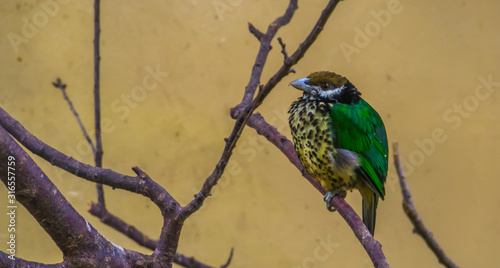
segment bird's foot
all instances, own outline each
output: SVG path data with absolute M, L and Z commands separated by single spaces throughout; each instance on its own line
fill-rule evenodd
M 329 211 L 331 212 L 335 212 L 337 210 L 332 206 L 331 205 L 331 201 L 335 195 L 345 198 L 347 192 L 339 190 L 335 190 L 333 191 L 329 191 L 324 197 L 324 201 L 326 202 L 326 206 Z

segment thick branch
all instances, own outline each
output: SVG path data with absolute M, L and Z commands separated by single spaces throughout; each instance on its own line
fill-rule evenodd
M 139 259 L 148 259 L 148 257 L 136 252 L 125 250 L 114 245 L 95 230 L 69 203 L 50 180 L 28 155 L 1 126 L 0 128 L 0 173 L 5 174 L 10 173 L 9 179 L 5 176 L 1 176 L 2 181 L 15 196 L 15 200 L 23 205 L 53 240 L 60 249 L 65 257 L 64 264 L 74 267 L 81 267 L 93 264 L 100 266 L 105 263 L 109 266 L 122 267 L 129 266 Z M 116 257 L 108 260 L 108 256 Z
M 64 263 L 52 264 L 47 264 L 35 262 L 27 261 L 16 257 L 14 260 L 10 259 L 8 254 L 4 253 L 5 252 L 0 251 L 0 267 L 26 267 L 47 268 L 65 268 L 68 266 Z
M 174 260 L 178 245 L 178 242 L 183 224 L 185 220 L 179 216 L 182 211 L 180 205 L 171 196 L 172 200 L 167 203 L 167 207 L 162 208 L 161 210 L 164 222 L 161 231 L 153 256 L 158 256 L 161 260 L 165 260 L 169 268 Z M 132 167 L 133 171 L 143 180 L 152 181 L 150 177 L 138 167 Z M 164 193 L 168 194 L 165 190 Z
M 396 141 L 393 145 L 394 165 L 395 165 L 401 187 L 403 199 L 403 204 L 402 202 L 403 209 L 414 226 L 415 228 L 415 232 L 419 234 L 424 240 L 428 246 L 434 253 L 438 259 L 440 263 L 449 268 L 456 268 L 458 267 L 451 259 L 447 257 L 443 250 L 434 238 L 432 233 L 426 228 L 416 210 L 414 206 L 409 188 L 406 179 L 400 159 L 398 144 Z
M 0 163 L 0 169 L 2 174 L 7 174 L 8 167 L 7 162 L 12 163 L 12 176 L 15 189 L 15 196 L 17 201 L 23 204 L 30 213 L 40 224 L 51 237 L 65 255 L 71 254 L 70 250 L 76 250 L 89 248 L 100 239 L 103 239 L 74 209 L 43 172 L 2 127 L 0 129 L 0 156 L 2 160 Z M 8 181 L 6 176 L 1 176 L 3 183 L 7 186 Z M 82 236 L 78 237 L 82 229 L 88 232 L 81 232 Z M 7 161 L 9 156 L 14 160 Z
M 380 243 L 373 238 L 373 237 L 362 221 L 349 204 L 342 198 L 336 195 L 332 200 L 331 204 L 347 222 L 371 259 L 375 267 L 390 267 L 383 253 Z M 252 115 L 247 123 L 248 125 L 256 130 L 258 134 L 262 135 L 268 139 L 273 144 L 281 150 L 293 165 L 295 165 L 305 178 L 323 195 L 327 193 L 325 189 L 308 174 L 304 169 L 298 158 L 294 148 L 293 143 L 280 133 L 277 130 L 274 126 L 268 124 L 260 114 L 257 113 Z
M 61 168 L 75 175 L 88 180 L 108 185 L 114 188 L 118 188 L 141 194 L 151 199 L 160 209 L 164 218 L 164 222 L 158 244 L 153 255 L 168 264 L 173 262 L 177 248 L 178 240 L 184 219 L 179 218 L 181 208 L 177 201 L 163 188 L 155 182 L 145 173 L 137 167 L 133 168 L 138 176 L 132 177 L 120 174 L 108 169 L 97 168 L 80 162 L 70 157 L 65 155 L 42 142 L 30 133 L 18 122 L 0 108 L 0 125 L 4 128 L 16 139 L 33 153 L 41 157 L 52 164 Z M 56 216 L 52 219 L 58 219 Z

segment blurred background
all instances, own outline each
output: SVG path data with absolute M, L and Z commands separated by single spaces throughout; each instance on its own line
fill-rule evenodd
M 340 2 L 318 39 L 292 73 L 278 85 L 258 110 L 287 137 L 291 136 L 287 121 L 289 104 L 301 95 L 287 84 L 317 70 L 330 70 L 345 75 L 363 94 L 364 99 L 377 109 L 385 122 L 390 142 L 399 141 L 405 171 L 418 213 L 450 258 L 461 267 L 493 267 L 499 264 L 500 215 L 499 174 L 500 136 L 499 132 L 500 70 L 500 38 L 498 32 L 500 1 L 454 1 L 367 0 Z M 103 1 L 101 8 L 101 76 L 104 158 L 104 167 L 132 176 L 131 167 L 137 165 L 163 186 L 184 206 L 189 202 L 216 165 L 234 123 L 228 110 L 241 101 L 260 43 L 246 30 L 249 21 L 262 31 L 287 8 L 288 1 L 247 1 L 243 0 L 129 1 Z M 223 177 L 204 206 L 185 223 L 178 251 L 213 266 L 224 264 L 232 246 L 235 250 L 232 267 L 372 267 L 370 260 L 348 226 L 338 214 L 328 212 L 320 195 L 272 144 L 246 127 Z M 51 0 L 0 1 L 0 105 L 42 141 L 83 162 L 93 164 L 91 151 L 60 92 L 50 84 L 59 76 L 68 86 L 67 91 L 88 130 L 93 134 L 93 1 Z M 383 245 L 384 253 L 393 267 L 442 267 L 422 239 L 412 232 L 412 226 L 402 210 L 400 188 L 395 175 L 391 153 L 386 200 L 379 204 L 375 238 Z M 87 213 L 89 201 L 96 201 L 95 185 L 67 173 L 34 156 L 35 160 L 77 210 L 98 230 L 117 245 L 145 253 L 151 253 Z M 155 205 L 142 196 L 105 187 L 108 210 L 156 239 L 161 229 L 161 216 Z M 18 208 L 17 256 L 33 261 L 55 263 L 62 261 L 62 255 L 50 238 L 23 208 Z M 291 54 L 310 32 L 327 1 L 299 1 L 299 7 L 290 24 L 278 31 Z M 282 64 L 283 56 L 275 39 L 261 82 L 265 83 Z M 8 226 L 6 188 L 0 187 L 1 204 L 0 225 L 1 250 L 5 252 Z M 347 200 L 358 213 L 361 209 L 361 199 L 357 191 L 347 195 Z

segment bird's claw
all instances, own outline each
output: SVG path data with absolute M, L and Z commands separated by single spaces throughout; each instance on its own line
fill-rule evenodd
M 324 197 L 324 201 L 326 202 L 326 207 L 330 212 L 334 212 L 337 210 L 332 206 L 331 205 L 331 201 L 332 199 L 335 195 L 336 194 L 332 192 L 328 192 Z
M 333 198 L 333 197 L 337 195 L 345 199 L 346 193 L 342 191 L 329 191 L 324 197 L 324 201 L 326 202 L 326 206 L 329 211 L 331 212 L 335 212 L 336 210 L 332 205 L 331 207 L 331 202 Z

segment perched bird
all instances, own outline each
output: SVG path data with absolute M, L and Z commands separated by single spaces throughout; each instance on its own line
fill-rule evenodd
M 344 77 L 335 73 L 323 71 L 311 73 L 308 77 L 295 80 L 290 85 L 304 92 L 302 97 L 292 103 L 289 112 L 289 122 L 293 138 L 295 149 L 301 162 L 308 173 L 328 191 L 324 198 L 329 210 L 334 210 L 330 206 L 330 202 L 334 195 L 345 197 L 347 191 L 357 187 L 362 197 L 363 221 L 372 234 L 374 233 L 377 206 L 379 197 L 384 199 L 385 191 L 384 184 L 386 180 L 388 165 L 388 147 L 386 131 L 382 120 L 378 113 L 366 102 L 360 97 L 361 93 Z

